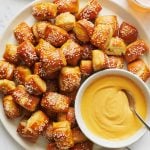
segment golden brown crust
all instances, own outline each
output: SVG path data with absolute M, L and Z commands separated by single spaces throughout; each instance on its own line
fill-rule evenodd
M 13 44 L 6 44 L 5 52 L 4 53 L 3 58 L 7 61 L 14 64 L 19 64 L 20 61 L 17 53 L 17 46 Z
M 91 41 L 90 40 L 91 35 L 92 36 L 94 29 L 94 24 L 91 22 L 85 19 L 81 19 L 83 20 L 80 20 L 75 23 L 73 31 L 75 32 L 77 38 L 84 43 L 87 42 Z
M 97 25 L 94 29 L 94 30 L 93 34 L 91 38 L 91 43 L 95 46 L 102 50 L 104 50 L 108 49 L 109 43 L 112 37 L 113 33 L 113 31 L 111 25 L 107 24 L 101 24 Z
M 67 42 L 63 44 L 62 48 L 61 46 L 61 50 L 62 50 L 64 54 L 68 65 L 75 66 L 76 66 L 81 58 L 82 48 L 79 44 L 75 43 L 72 39 L 68 39 L 70 40 L 67 40 Z
M 21 116 L 21 111 L 20 106 L 15 103 L 12 96 L 10 95 L 8 95 L 4 97 L 3 100 L 3 106 L 5 114 L 9 119 L 13 119 L 17 118 Z
M 18 54 L 20 59 L 28 66 L 30 67 L 30 66 L 34 65 L 34 64 L 38 59 L 37 55 L 36 54 L 35 48 L 32 44 L 31 42 L 27 41 L 26 41 L 22 43 L 18 46 L 17 50 L 17 54 Z
M 79 67 L 63 67 L 61 70 L 59 78 L 59 87 L 61 91 L 68 92 L 73 92 L 73 91 L 78 89 L 80 85 L 81 77 L 81 73 Z
M 35 111 L 39 103 L 39 99 L 40 101 L 39 97 L 33 96 L 27 93 L 24 86 L 22 85 L 18 85 L 14 90 L 12 93 L 13 98 L 15 102 L 24 108 L 30 111 Z
M 114 37 L 118 35 L 118 27 L 119 29 L 118 25 L 117 16 L 111 15 L 106 15 L 104 16 L 100 16 L 96 18 L 95 22 L 95 26 L 97 26 L 99 24 L 107 24 L 111 25 L 112 29 L 113 29 L 113 35 Z
M 25 80 L 26 76 L 31 75 L 31 71 L 28 67 L 24 66 L 19 66 L 15 68 L 14 72 L 14 76 L 15 80 L 17 83 L 17 84 L 21 84 L 24 85 L 25 84 Z
M 149 50 L 148 46 L 146 44 L 143 40 L 136 40 L 136 41 L 128 45 L 127 48 L 125 56 L 125 58 L 128 63 L 133 61 L 137 59 L 147 51 Z
M 36 19 L 40 21 L 49 20 L 55 18 L 57 13 L 57 5 L 53 3 L 49 2 L 43 2 L 39 3 L 36 3 L 32 8 L 32 14 Z
M 32 115 L 28 120 L 22 120 L 19 124 L 17 131 L 21 137 L 25 138 L 29 141 L 32 142 L 36 142 L 36 141 L 38 138 L 40 134 L 42 134 L 43 131 L 48 124 L 49 120 L 48 117 L 41 111 L 39 110 L 34 113 Z
M 46 27 L 45 34 L 45 40 L 53 45 L 53 46 L 58 47 L 62 46 L 68 39 L 69 38 L 69 34 L 63 29 L 54 25 L 49 25 Z
M 52 142 L 47 145 L 47 150 L 60 150 L 57 146 L 55 142 L 52 143 Z
M 61 122 L 57 122 L 55 123 L 54 121 L 53 126 L 53 136 L 55 141 L 58 148 L 63 149 L 67 149 L 71 148 L 74 144 L 73 138 L 71 130 L 70 123 L 67 121 L 63 121 Z
M 14 34 L 16 39 L 19 44 L 21 44 L 23 42 L 28 40 L 29 41 L 34 44 L 35 42 L 34 36 L 31 29 L 28 25 L 27 23 L 23 22 L 18 25 L 17 26 L 14 30 Z
M 46 85 L 45 81 L 41 79 L 38 75 L 28 75 L 25 79 L 25 87 L 27 92 L 33 95 L 40 95 L 45 92 L 46 92 Z
M 73 13 L 77 13 L 78 12 L 79 4 L 79 0 L 53 0 L 54 3 L 57 4 L 58 8 L 56 9 L 58 9 L 58 13 L 68 12 Z
M 43 97 L 41 102 L 41 106 L 52 111 L 53 112 L 67 112 L 69 107 L 70 101 L 68 97 L 64 95 L 56 93 L 57 92 L 49 92 L 45 93 Z
M 55 21 L 55 25 L 60 27 L 67 31 L 69 31 L 73 29 L 75 22 L 75 16 L 68 12 L 64 12 L 66 13 L 62 13 L 56 17 Z
M 85 19 L 90 20 L 94 20 L 95 19 L 102 8 L 98 0 L 89 0 L 87 5 L 81 10 L 80 11 L 77 15 L 77 17 L 76 15 L 77 20 Z
M 122 22 L 122 23 L 119 30 L 119 37 L 123 39 L 127 44 L 129 44 L 137 40 L 138 34 L 138 30 L 133 26 L 132 25 L 125 22 Z
M 3 60 L 0 60 L 0 79 L 6 79 L 11 80 L 13 78 L 15 66 L 12 64 L 10 64 L 10 63 Z
M 45 138 L 50 142 L 54 141 L 53 136 L 53 126 L 52 122 L 49 122 L 49 123 L 46 129 L 43 134 L 44 134 Z
M 138 59 L 138 60 L 135 61 L 128 64 L 127 67 L 129 71 L 135 74 L 140 77 L 143 81 L 146 81 L 150 76 L 150 70 L 146 64 L 145 64 L 143 60 Z

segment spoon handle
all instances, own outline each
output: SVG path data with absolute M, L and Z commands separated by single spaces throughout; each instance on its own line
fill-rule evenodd
M 134 111 L 136 115 L 145 126 L 150 132 L 150 127 L 141 117 L 136 111 Z

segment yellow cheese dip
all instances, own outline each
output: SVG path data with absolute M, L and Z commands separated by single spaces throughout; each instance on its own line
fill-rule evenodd
M 129 79 L 124 77 L 118 76 L 112 75 L 114 76 L 108 76 L 101 78 L 100 78 L 94 82 L 87 88 L 83 94 L 81 102 L 81 114 L 85 123 L 90 131 L 94 133 L 96 135 L 103 138 L 111 140 L 118 140 L 127 138 L 131 136 L 136 132 L 137 132 L 142 125 L 141 123 L 131 111 L 129 107 L 127 96 L 125 94 L 121 89 L 126 89 L 131 92 L 134 97 L 136 104 L 136 109 L 139 114 L 144 118 L 146 118 L 146 114 L 147 110 L 146 105 L 146 101 L 144 96 L 141 90 Z

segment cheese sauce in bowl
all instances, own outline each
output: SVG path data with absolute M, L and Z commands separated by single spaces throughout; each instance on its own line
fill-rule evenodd
M 118 148 L 122 147 L 127 146 L 134 142 L 138 139 L 145 133 L 145 129 L 141 123 L 133 113 L 130 109 L 127 96 L 121 89 L 126 89 L 131 93 L 135 100 L 136 106 L 136 111 L 140 114 L 143 119 L 147 119 L 148 115 L 148 100 L 150 97 L 149 90 L 144 82 L 140 79 L 131 73 L 127 71 L 118 69 L 110 69 L 108 70 L 102 71 L 95 74 L 87 79 L 80 88 L 76 98 L 75 105 L 75 112 L 77 121 L 81 129 L 86 136 L 91 140 L 97 144 L 105 147 L 114 148 Z

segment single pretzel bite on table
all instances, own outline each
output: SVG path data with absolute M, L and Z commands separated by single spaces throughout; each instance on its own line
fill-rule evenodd
M 90 37 L 92 36 L 94 29 L 94 24 L 91 22 L 85 19 L 83 19 L 78 21 L 77 21 L 74 26 L 73 31 L 75 32 L 76 36 L 81 42 L 85 43 L 90 41 Z
M 0 93 L 6 95 L 11 94 L 16 87 L 15 83 L 16 82 L 12 81 L 6 79 L 2 79 L 1 81 L 0 79 Z
M 3 99 L 3 108 L 5 113 L 7 117 L 7 118 L 12 119 L 13 119 L 17 118 L 21 116 L 21 109 L 19 105 L 15 103 L 12 96 L 10 95 L 6 95 L 8 96 L 4 96 Z
M 14 65 L 4 60 L 0 60 L 0 79 L 6 79 L 11 80 L 12 79 L 14 75 L 14 71 L 15 67 Z
M 12 96 L 15 102 L 27 110 L 32 112 L 35 111 L 39 103 L 40 99 L 39 97 L 33 96 L 28 93 L 23 85 L 19 85 L 13 90 L 12 95 Z
M 19 47 L 13 44 L 6 44 L 5 52 L 4 53 L 3 58 L 7 61 L 13 64 L 19 64 L 20 61 L 17 53 L 17 47 Z
M 48 42 L 52 44 L 53 46 L 58 47 L 62 46 L 68 39 L 69 38 L 69 34 L 63 29 L 57 26 L 53 25 L 48 25 L 45 30 L 45 37 L 44 39 Z
M 62 45 L 61 49 L 64 54 L 68 65 L 75 66 L 76 66 L 81 58 L 82 51 L 82 47 L 71 39 L 68 39 L 70 40 L 66 40 L 68 41 Z
M 100 50 L 93 50 L 92 53 L 92 61 L 93 69 L 94 71 L 98 71 L 103 69 L 106 68 L 108 56 L 102 51 Z
M 85 19 L 89 20 L 93 20 L 96 19 L 96 18 L 98 14 L 101 10 L 102 8 L 99 2 L 99 0 L 88 0 L 88 3 L 83 9 L 82 8 L 76 16 L 77 20 Z
M 124 66 L 124 61 L 123 57 L 117 56 L 108 56 L 106 68 L 110 69 L 111 68 L 117 68 L 122 69 Z
M 119 33 L 119 37 L 123 39 L 127 44 L 129 44 L 137 40 L 138 34 L 138 29 L 137 31 L 136 27 L 132 26 L 132 25 L 125 22 L 122 22 L 121 26 L 120 24 Z
M 18 43 L 21 44 L 23 42 L 28 40 L 29 41 L 33 44 L 35 43 L 35 39 L 33 34 L 32 31 L 31 27 L 29 27 L 27 23 L 23 22 L 18 25 L 17 26 L 14 30 L 14 35 Z
M 68 12 L 64 12 L 66 13 L 62 13 L 57 16 L 55 20 L 55 25 L 60 27 L 67 31 L 69 31 L 73 29 L 75 22 L 76 21 L 75 16 Z
M 128 71 L 129 71 L 135 74 L 140 77 L 143 81 L 146 81 L 150 76 L 150 68 L 148 68 L 148 67 L 143 60 L 139 59 L 137 60 L 132 62 L 127 65 Z
M 41 111 L 42 110 L 37 110 L 39 111 L 34 112 L 29 119 L 23 119 L 19 124 L 17 130 L 18 134 L 22 137 L 26 139 L 31 142 L 36 142 L 39 136 L 40 135 L 41 135 L 47 125 L 48 125 L 49 119 L 46 115 L 46 114 Z
M 38 75 L 28 75 L 25 79 L 25 87 L 27 92 L 33 95 L 40 95 L 45 92 L 46 92 L 46 85 L 45 81 L 41 79 Z
M 56 92 L 46 92 L 43 96 L 41 103 L 41 106 L 47 109 L 48 109 L 53 112 L 67 112 L 69 108 L 70 102 L 70 101 L 69 97 L 66 96 L 58 93 Z
M 118 56 L 125 55 L 126 51 L 126 45 L 122 39 L 118 37 L 115 37 L 111 38 L 111 39 L 107 50 L 105 51 L 107 55 L 113 55 Z
M 57 147 L 60 149 L 65 149 L 63 150 L 68 149 L 72 147 L 73 147 L 74 143 L 73 137 L 70 124 L 68 121 L 63 121 L 59 122 L 54 122 L 53 125 L 53 132 L 54 142 L 55 140 Z
M 94 30 L 93 34 L 91 38 L 91 43 L 95 46 L 102 50 L 104 50 L 108 49 L 109 44 L 111 39 L 113 35 L 113 30 L 111 26 L 112 25 L 106 24 L 101 24 L 97 25 L 94 29 Z
M 70 12 L 71 13 L 77 13 L 79 8 L 79 0 L 53 0 L 53 4 L 54 2 L 57 6 L 58 13 Z
M 32 8 L 32 14 L 37 20 L 41 21 L 45 21 L 45 20 L 47 21 L 56 17 L 57 11 L 57 5 L 53 3 L 49 2 L 43 2 L 39 3 L 36 3 Z
M 63 67 L 60 72 L 59 79 L 59 87 L 61 91 L 66 92 L 72 92 L 78 89 L 80 85 L 81 79 L 81 73 L 79 67 Z
M 97 26 L 99 24 L 107 24 L 111 25 L 111 26 L 113 30 L 113 35 L 114 37 L 118 35 L 118 31 L 119 27 L 118 25 L 117 16 L 111 15 L 107 15 L 103 16 L 98 16 L 95 21 L 95 26 Z
M 50 74 L 54 72 L 58 71 L 63 67 L 67 65 L 66 61 L 65 56 L 61 49 L 58 49 L 54 50 L 53 51 L 51 50 L 41 51 L 40 56 L 40 61 L 42 64 L 42 66 L 44 70 L 47 74 Z
M 17 54 L 18 54 L 20 59 L 28 66 L 30 67 L 30 66 L 34 65 L 34 64 L 38 59 L 37 55 L 36 54 L 35 48 L 32 44 L 31 42 L 27 41 L 26 41 L 22 43 L 18 46 L 17 50 Z
M 80 67 L 81 75 L 83 78 L 87 77 L 93 73 L 93 69 L 92 62 L 91 60 L 81 60 L 80 63 Z
M 27 66 L 23 66 L 19 65 L 21 66 L 16 67 L 14 71 L 14 78 L 17 83 L 17 84 L 21 84 L 24 85 L 25 83 L 25 78 L 29 75 L 31 75 L 31 71 L 30 68 L 26 67 Z
M 37 23 L 33 24 L 32 28 L 32 31 L 36 39 L 36 41 L 39 41 L 40 38 L 44 39 L 45 37 L 45 30 L 46 28 L 50 23 L 46 21 L 38 21 L 40 22 L 35 22 Z
M 126 51 L 125 58 L 127 62 L 128 63 L 129 63 L 137 59 L 142 55 L 149 50 L 149 49 L 146 43 L 142 40 L 136 40 L 136 41 L 128 45 Z

